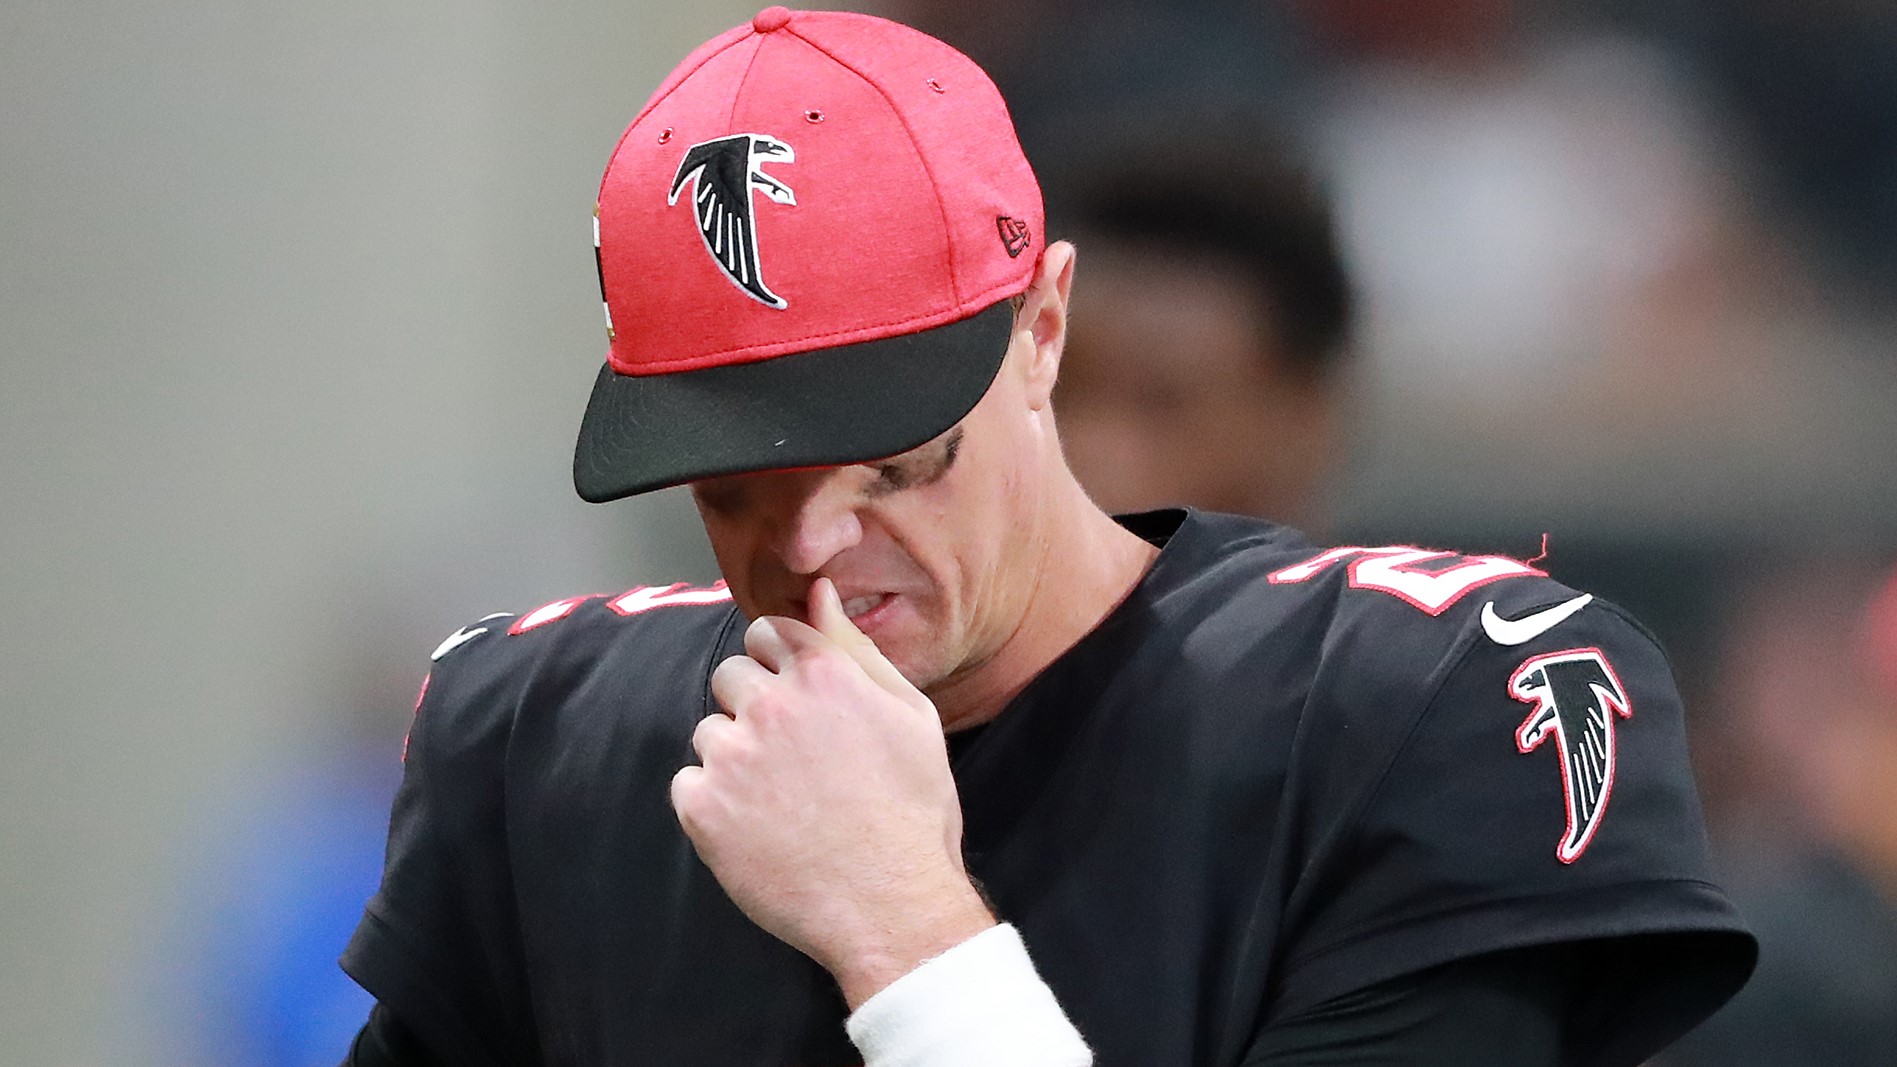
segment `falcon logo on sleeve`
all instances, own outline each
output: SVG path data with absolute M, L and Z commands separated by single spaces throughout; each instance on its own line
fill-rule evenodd
M 668 205 L 676 205 L 681 190 L 689 179 L 694 190 L 690 201 L 703 244 L 723 273 L 746 294 L 770 307 L 781 310 L 789 306 L 783 298 L 770 290 L 761 277 L 752 189 L 761 190 L 772 202 L 795 206 L 793 191 L 760 168 L 766 163 L 793 163 L 796 155 L 790 146 L 769 135 L 744 133 L 691 145 L 679 166 L 668 194 Z
M 1615 717 L 1628 718 L 1633 714 L 1629 697 L 1608 660 L 1598 648 L 1582 648 L 1534 656 L 1520 665 L 1507 683 L 1512 698 L 1535 706 L 1516 731 L 1517 748 L 1523 753 L 1532 752 L 1553 736 L 1560 760 L 1566 803 L 1567 826 L 1555 853 L 1562 863 L 1573 863 L 1586 850 L 1605 813 L 1614 783 L 1616 754 Z

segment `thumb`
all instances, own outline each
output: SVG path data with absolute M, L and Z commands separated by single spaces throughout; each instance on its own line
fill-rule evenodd
M 834 585 L 828 578 L 818 578 L 813 583 L 809 596 L 811 623 L 820 633 L 843 649 L 880 687 L 893 694 L 907 698 L 918 697 L 927 700 L 880 651 L 871 639 L 860 631 L 846 614 Z

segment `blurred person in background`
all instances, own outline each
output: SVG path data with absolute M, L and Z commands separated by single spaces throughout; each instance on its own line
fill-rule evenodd
M 1324 529 L 1323 490 L 1338 461 L 1351 298 L 1326 203 L 1319 188 L 1264 129 L 1227 129 L 1216 134 L 1099 138 L 1087 154 L 1060 156 L 1049 179 L 1050 227 L 1074 240 L 1086 261 L 1089 284 L 1077 304 L 1056 396 L 1067 453 L 1080 481 L 1103 507 L 1119 513 L 1176 504 L 1267 517 L 1317 533 Z
M 1728 717 L 1709 723 L 1702 751 L 1717 839 L 1733 873 L 1733 888 L 1761 941 L 1760 964 L 1750 985 L 1701 1029 L 1665 1056 L 1668 1067 L 1744 1064 L 1760 1067 L 1875 1067 L 1897 1056 L 1897 771 L 1897 572 L 1856 561 L 1822 560 L 1782 567 L 1739 599 L 1717 675 Z

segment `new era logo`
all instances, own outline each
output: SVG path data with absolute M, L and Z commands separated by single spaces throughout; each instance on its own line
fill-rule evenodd
M 998 216 L 996 220 L 999 235 L 1009 256 L 1014 259 L 1031 244 L 1031 235 L 1027 226 L 1023 221 L 1007 216 Z

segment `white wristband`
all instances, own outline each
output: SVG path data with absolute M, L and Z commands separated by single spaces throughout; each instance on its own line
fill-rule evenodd
M 867 1000 L 846 1020 L 847 1033 L 864 1057 L 867 1067 L 1091 1067 L 1093 1055 L 1033 966 L 1017 930 L 1001 923 L 928 960 Z

